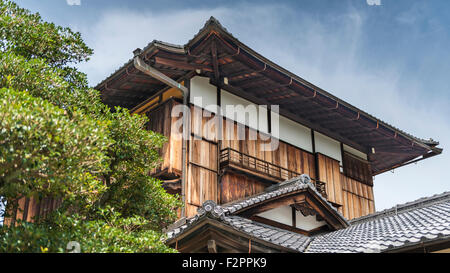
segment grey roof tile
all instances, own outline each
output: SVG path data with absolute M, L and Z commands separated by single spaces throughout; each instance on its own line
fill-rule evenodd
M 223 222 L 235 229 L 254 237 L 275 244 L 300 252 L 325 253 L 335 252 L 344 253 L 364 252 L 369 253 L 385 251 L 411 244 L 416 244 L 426 240 L 445 239 L 450 240 L 450 192 L 445 193 L 403 204 L 396 207 L 352 220 L 347 228 L 328 233 L 310 237 L 264 224 L 231 214 L 251 202 L 260 202 L 272 196 L 278 196 L 286 192 L 303 187 L 310 187 L 314 190 L 313 186 L 306 183 L 300 178 L 294 178 L 272 188 L 267 192 L 221 207 L 211 201 L 206 201 L 198 211 L 198 214 L 167 232 L 168 239 L 176 237 L 192 226 L 202 218 L 209 217 Z
M 450 239 L 450 192 L 448 192 L 428 198 L 423 198 L 418 200 L 394 207 L 394 208 L 356 219 L 350 222 L 353 224 L 348 228 L 317 236 L 313 239 L 306 252 L 379 252 L 401 247 L 412 243 L 443 238 Z

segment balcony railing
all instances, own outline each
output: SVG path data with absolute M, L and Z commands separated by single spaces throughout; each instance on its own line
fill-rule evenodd
M 241 169 L 249 170 L 254 173 L 257 173 L 271 180 L 282 181 L 301 175 L 299 173 L 263 160 L 253 156 L 248 155 L 238 151 L 231 148 L 226 148 L 221 150 L 220 157 L 220 167 L 222 168 L 226 166 L 233 165 Z M 315 179 L 311 179 L 317 190 L 320 194 L 326 198 L 326 183 L 319 181 Z

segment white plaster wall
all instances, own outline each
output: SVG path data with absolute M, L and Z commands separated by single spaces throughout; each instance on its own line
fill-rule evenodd
M 367 154 L 364 153 L 345 144 L 343 146 L 344 151 L 348 152 L 349 153 L 365 160 L 367 160 L 368 159 Z
M 258 214 L 258 216 L 291 226 L 292 226 L 292 208 L 289 206 L 280 206 L 280 207 Z M 324 221 L 317 221 L 315 216 L 309 216 L 305 217 L 298 211 L 296 211 L 296 227 L 308 231 L 320 227 L 327 223 Z
M 292 208 L 289 206 L 281 206 L 274 209 L 273 209 L 259 214 L 257 215 L 283 224 L 285 224 L 291 226 L 292 226 Z
M 279 139 L 298 147 L 310 152 L 312 152 L 312 146 L 311 131 L 310 129 L 276 113 L 271 112 L 271 120 L 272 122 L 271 127 L 272 135 L 279 138 Z M 278 133 L 277 130 L 277 117 L 278 119 Z
M 342 155 L 340 146 L 340 142 L 337 141 L 331 138 L 317 132 L 314 132 L 315 140 L 315 151 L 323 154 L 337 160 L 342 164 Z
M 297 211 L 296 212 L 296 227 L 303 230 L 308 231 L 322 226 L 326 224 L 326 222 L 324 221 L 318 221 L 316 220 L 316 216 L 307 216 L 305 217 L 301 212 Z
M 267 112 L 267 108 L 264 106 L 260 106 L 242 98 L 221 89 L 221 105 L 222 111 L 224 116 L 231 119 L 255 129 L 259 130 L 263 132 L 267 132 L 268 128 Z M 232 111 L 228 106 L 234 106 L 235 111 Z
M 210 111 L 216 113 L 218 110 L 214 107 L 207 107 L 213 105 L 217 105 L 217 90 L 216 86 L 209 84 L 209 78 L 196 76 L 191 79 L 190 99 L 190 103 L 209 110 Z M 202 98 L 201 99 L 201 103 L 199 103 L 198 97 Z

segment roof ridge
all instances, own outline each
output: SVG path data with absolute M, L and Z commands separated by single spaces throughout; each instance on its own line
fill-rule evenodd
M 408 202 L 402 204 L 398 204 L 394 207 L 377 212 L 364 216 L 350 220 L 349 223 L 352 225 L 359 224 L 368 221 L 374 220 L 380 218 L 388 217 L 399 213 L 403 213 L 413 209 L 421 208 L 430 206 L 440 202 L 450 200 L 450 190 L 442 193 L 433 195 L 428 197 L 424 197 Z

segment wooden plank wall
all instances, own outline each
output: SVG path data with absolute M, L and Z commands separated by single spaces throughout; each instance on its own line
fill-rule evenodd
M 313 154 L 296 147 L 285 142 L 279 141 L 278 148 L 271 151 L 265 151 L 262 149 L 263 145 L 269 145 L 271 141 L 267 136 L 258 134 L 255 140 L 248 140 L 250 136 L 256 133 L 256 131 L 247 127 L 243 128 L 243 125 L 238 125 L 234 122 L 228 120 L 224 122 L 223 131 L 223 139 L 221 143 L 221 150 L 229 147 L 237 151 L 257 158 L 262 160 L 282 167 L 296 172 L 300 174 L 308 174 L 311 178 L 315 178 L 315 163 Z M 239 132 L 242 132 L 247 140 L 236 140 L 239 135 Z
M 17 219 L 30 222 L 34 222 L 36 219 L 40 219 L 46 216 L 47 214 L 56 209 L 61 205 L 61 200 L 54 198 L 44 198 L 40 201 L 35 198 L 31 197 L 32 198 L 23 198 L 19 199 L 18 204 L 18 208 L 16 212 L 10 212 L 11 217 L 6 217 L 4 220 L 4 225 L 8 226 L 15 223 Z M 8 209 L 10 208 L 10 204 L 7 208 Z
M 179 175 L 181 174 L 182 166 L 181 158 L 182 146 L 182 140 L 172 136 L 177 133 L 182 133 L 182 131 L 178 132 L 177 131 L 176 123 L 177 117 L 171 117 L 172 108 L 179 103 L 172 99 L 170 99 L 145 114 L 150 118 L 146 128 L 149 130 L 159 133 L 167 137 L 168 141 L 163 146 L 160 150 L 160 154 L 162 158 L 162 163 L 159 167 L 152 171 L 152 174 L 158 173 L 165 170 L 169 173 L 175 173 Z
M 243 174 L 239 174 L 231 172 L 226 172 L 222 177 L 220 181 L 220 204 L 224 204 L 250 196 L 257 194 L 263 191 L 268 185 L 268 184 L 257 180 Z
M 363 159 L 361 159 L 347 152 L 343 152 L 343 163 L 344 169 L 343 167 L 344 174 L 348 177 L 352 178 L 365 184 L 373 187 L 373 181 L 371 168 L 369 162 Z
M 318 164 L 318 170 L 319 180 L 326 183 L 327 199 L 335 204 L 342 205 L 342 185 L 340 175 L 340 170 L 339 161 L 319 153 L 316 153 L 317 160 Z
M 338 209 L 347 219 L 351 219 L 363 216 L 375 212 L 373 192 L 373 187 L 346 176 L 340 172 L 339 161 L 336 160 L 319 153 L 317 153 L 319 180 L 326 183 L 327 199 L 335 204 L 342 205 Z
M 218 127 L 215 126 L 213 114 L 209 117 L 204 117 L 200 108 L 191 106 L 191 135 L 188 147 L 188 162 L 186 188 L 186 217 L 194 216 L 197 212 L 197 208 L 201 206 L 205 201 L 210 200 L 218 203 L 218 183 L 217 179 L 218 167 Z M 203 128 L 208 128 L 204 132 Z
M 373 191 L 373 187 L 365 184 L 341 174 L 342 187 L 343 197 L 343 207 L 342 213 L 347 219 L 351 219 L 359 217 L 376 212 L 375 211 L 375 208 Z

